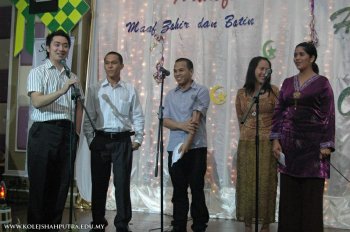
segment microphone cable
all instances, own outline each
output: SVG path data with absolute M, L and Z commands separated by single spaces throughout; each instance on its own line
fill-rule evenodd
M 331 167 L 333 167 L 336 171 L 337 172 L 348 182 L 350 183 L 350 180 L 341 173 L 342 172 L 338 170 L 331 162 L 327 160 L 328 161 L 325 161 L 329 163 Z

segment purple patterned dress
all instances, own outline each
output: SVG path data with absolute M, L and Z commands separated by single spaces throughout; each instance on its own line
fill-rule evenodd
M 295 76 L 285 79 L 282 85 L 279 96 L 279 101 L 274 111 L 270 139 L 279 139 L 282 147 L 282 151 L 285 155 L 286 161 L 286 166 L 279 165 L 279 172 L 296 177 L 309 177 L 330 178 L 330 170 L 329 157 L 325 159 L 320 159 L 320 148 L 329 148 L 334 152 L 335 126 L 335 119 L 334 98 L 331 86 L 327 78 L 319 75 L 315 75 L 301 86 L 297 76 Z

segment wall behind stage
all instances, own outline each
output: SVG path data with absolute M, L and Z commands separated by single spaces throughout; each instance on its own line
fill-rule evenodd
M 310 1 L 301 0 L 291 1 L 220 0 L 202 1 L 182 0 L 144 1 L 107 0 L 94 2 L 94 14 L 93 45 L 91 49 L 88 85 L 104 78 L 103 57 L 108 51 L 113 50 L 120 52 L 124 58 L 125 67 L 122 72 L 122 78 L 133 83 L 139 91 L 146 119 L 145 139 L 140 151 L 134 153 L 134 160 L 132 172 L 132 200 L 134 210 L 160 211 L 160 202 L 159 177 L 154 177 L 154 169 L 156 153 L 158 121 L 158 110 L 160 98 L 160 87 L 153 79 L 157 63 L 164 57 L 164 67 L 171 70 L 176 59 L 180 57 L 189 57 L 194 63 L 194 79 L 210 88 L 212 100 L 207 119 L 208 141 L 208 166 L 205 189 L 207 203 L 212 217 L 235 218 L 236 151 L 239 132 L 235 109 L 235 97 L 238 89 L 243 86 L 248 63 L 253 56 L 263 55 L 269 57 L 272 63 L 272 83 L 279 86 L 285 78 L 297 73 L 293 60 L 294 49 L 296 44 L 310 39 L 311 6 Z M 315 1 L 314 9 L 315 19 L 315 27 L 319 40 L 319 57 L 317 61 L 321 74 L 327 76 L 333 85 L 337 107 L 337 150 L 332 157 L 332 163 L 350 178 L 349 168 L 350 163 L 349 156 L 350 145 L 349 126 L 349 92 L 346 88 L 350 84 L 349 18 L 349 2 L 345 0 L 331 0 L 329 1 Z M 332 169 L 331 178 L 325 185 L 325 225 L 334 227 L 350 228 L 350 215 L 346 214 L 350 196 L 350 185 Z M 82 173 L 88 169 L 82 163 L 87 151 L 81 148 L 77 160 L 77 177 L 82 195 L 89 198 L 89 182 Z M 164 153 L 165 213 L 172 213 L 171 201 L 172 187 L 167 168 L 167 153 Z M 165 79 L 164 89 L 165 93 L 176 86 L 172 75 Z M 168 130 L 164 129 L 165 146 L 167 144 Z M 111 188 L 109 201 L 113 207 L 113 193 Z M 331 15 L 336 13 L 336 17 L 331 19 Z

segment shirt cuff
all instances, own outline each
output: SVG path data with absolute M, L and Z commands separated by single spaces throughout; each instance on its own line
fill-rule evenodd
M 320 143 L 320 147 L 321 149 L 323 148 L 327 148 L 331 149 L 332 152 L 335 151 L 335 146 L 334 142 L 330 141 L 322 143 Z
M 280 135 L 281 137 L 280 133 L 277 133 L 271 132 L 270 136 L 270 140 L 280 139 Z
M 206 114 L 207 108 L 199 106 L 198 106 L 194 108 L 194 111 L 198 111 L 199 112 L 204 116 L 206 116 Z
M 136 133 L 135 135 L 134 142 L 136 142 L 140 144 L 141 145 L 143 141 L 143 134 Z

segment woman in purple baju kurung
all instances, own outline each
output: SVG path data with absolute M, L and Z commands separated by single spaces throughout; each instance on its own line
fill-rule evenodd
M 317 55 L 316 47 L 311 43 L 304 42 L 296 46 L 294 54 L 294 62 L 299 72 L 297 75 L 285 79 L 282 85 L 279 96 L 279 102 L 275 109 L 273 117 L 273 124 L 270 137 L 273 141 L 273 149 L 274 155 L 278 160 L 283 152 L 285 155 L 285 165 L 279 165 L 279 172 L 281 173 L 280 192 L 279 223 L 278 232 L 318 232 L 323 231 L 323 202 L 324 180 L 330 176 L 330 155 L 334 150 L 335 124 L 334 95 L 331 86 L 327 78 L 318 74 L 318 67 L 315 62 Z

